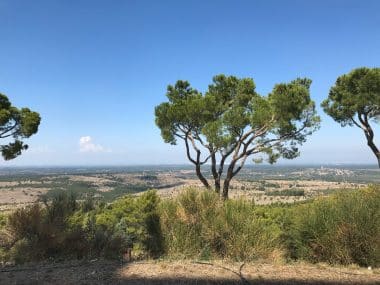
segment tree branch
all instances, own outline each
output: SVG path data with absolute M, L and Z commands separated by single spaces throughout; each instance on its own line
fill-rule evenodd
M 211 157 L 211 154 L 209 155 L 201 162 L 200 161 L 200 165 L 202 165 L 206 163 Z
M 18 124 L 16 122 L 15 124 L 7 129 L 1 133 L 0 134 L 0 138 L 4 138 L 14 135 L 14 133 L 9 134 L 4 136 L 3 135 L 11 131 L 16 128 Z
M 185 140 L 186 152 L 188 158 L 192 163 L 196 165 L 198 163 L 191 157 L 190 148 L 189 150 L 189 145 L 187 135 L 184 140 Z
M 354 124 L 355 125 L 359 128 L 363 130 L 364 132 L 365 130 L 361 125 L 360 127 L 359 123 L 358 123 L 353 119 L 355 118 L 351 118 L 351 120 Z

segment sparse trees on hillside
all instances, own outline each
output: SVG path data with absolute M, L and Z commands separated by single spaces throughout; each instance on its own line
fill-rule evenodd
M 308 136 L 319 127 L 319 118 L 316 114 L 314 102 L 310 98 L 309 91 L 311 80 L 307 79 L 297 79 L 289 83 L 283 83 L 275 85 L 271 93 L 265 97 L 256 93 L 253 78 L 239 78 L 232 76 L 219 75 L 214 77 L 205 94 L 193 89 L 187 81 L 177 81 L 175 85 L 169 85 L 166 94 L 168 101 L 158 105 L 155 109 L 156 124 L 160 128 L 162 137 L 166 143 L 177 144 L 178 140 L 183 141 L 186 148 L 186 155 L 190 162 L 194 164 L 197 176 L 206 188 L 212 188 L 202 172 L 202 166 L 209 162 L 216 192 L 220 193 L 224 199 L 228 198 L 228 193 L 231 180 L 236 176 L 243 167 L 250 156 L 258 163 L 266 157 L 271 164 L 281 157 L 291 159 L 299 155 L 298 146 L 304 142 Z M 222 177 L 224 179 L 222 188 Z
M 367 144 L 376 157 L 380 168 L 380 153 L 378 148 L 374 142 L 374 131 L 371 124 L 376 122 L 379 118 L 380 114 L 380 68 L 367 68 L 363 67 L 354 70 L 347 74 L 338 77 L 335 84 L 330 90 L 328 98 L 322 102 L 322 106 L 325 112 L 343 127 L 348 126 L 355 126 L 359 128 L 363 131 L 367 141 Z
M 0 150 L 2 155 L 5 160 L 13 159 L 22 153 L 22 151 L 27 149 L 28 145 L 23 143 L 23 139 L 27 138 L 36 133 L 37 133 L 40 122 L 40 115 L 36 112 L 34 112 L 27 108 L 23 108 L 19 109 L 13 106 L 7 97 L 0 93 L 0 139 L 6 140 L 5 144 L 0 145 Z

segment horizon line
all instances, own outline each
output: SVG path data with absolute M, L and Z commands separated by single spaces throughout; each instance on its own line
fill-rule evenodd
M 189 163 L 163 164 L 157 164 L 151 163 L 153 164 L 95 164 L 91 165 L 75 164 L 66 164 L 56 165 L 52 164 L 40 165 L 10 165 L 8 166 L 4 165 L 0 165 L 0 169 L 3 168 L 73 168 L 71 167 L 80 168 L 84 168 L 107 167 L 158 167 L 163 166 L 161 167 L 186 166 L 192 166 L 194 165 Z M 373 163 L 337 162 L 333 163 L 284 163 L 270 164 L 266 163 L 258 164 L 250 163 L 252 164 L 246 164 L 245 167 L 256 166 L 260 167 L 261 166 L 272 167 L 281 166 L 354 166 L 352 165 L 359 166 L 377 166 L 377 164 Z M 209 166 L 212 164 L 205 164 L 205 166 Z

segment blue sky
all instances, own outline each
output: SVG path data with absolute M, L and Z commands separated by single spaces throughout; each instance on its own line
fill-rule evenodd
M 242 77 L 253 77 L 259 93 L 266 95 L 275 83 L 286 82 L 299 76 L 313 79 L 311 94 L 317 105 L 328 95 L 328 91 L 338 76 L 360 66 L 380 67 L 380 1 L 351 1 L 347 0 L 313 1 L 164 1 L 138 1 L 54 0 L 38 1 L 0 0 L 0 92 L 6 94 L 17 107 L 27 106 L 41 113 L 42 119 L 39 133 L 27 141 L 31 148 L 21 156 L 10 162 L 0 161 L 0 166 L 23 165 L 110 165 L 186 163 L 183 146 L 174 147 L 164 144 L 154 123 L 154 107 L 165 100 L 166 86 L 180 79 L 189 80 L 194 87 L 201 91 L 205 90 L 213 75 L 222 73 Z M 364 137 L 359 129 L 341 127 L 323 114 L 319 107 L 323 127 L 301 148 L 302 155 L 291 163 L 375 163 L 375 158 L 366 146 Z M 379 138 L 380 129 L 376 127 Z

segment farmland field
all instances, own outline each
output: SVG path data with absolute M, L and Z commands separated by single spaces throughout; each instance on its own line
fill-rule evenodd
M 7 210 L 51 197 L 57 190 L 73 191 L 80 200 L 89 197 L 110 202 L 119 197 L 128 194 L 137 194 L 150 189 L 156 189 L 161 197 L 172 197 L 177 195 L 187 186 L 201 186 L 191 166 L 185 165 L 177 165 L 173 166 L 139 166 L 117 167 L 97 167 L 85 168 L 73 167 L 45 168 L 0 168 L 0 210 Z M 376 183 L 380 182 L 379 170 L 372 166 L 363 165 L 333 166 L 261 166 L 251 165 L 242 170 L 231 185 L 230 197 L 235 198 L 240 197 L 254 201 L 258 204 L 268 204 L 276 202 L 291 202 L 300 201 L 316 196 L 329 194 L 341 189 L 356 189 L 371 183 Z M 205 174 L 210 177 L 206 169 Z

